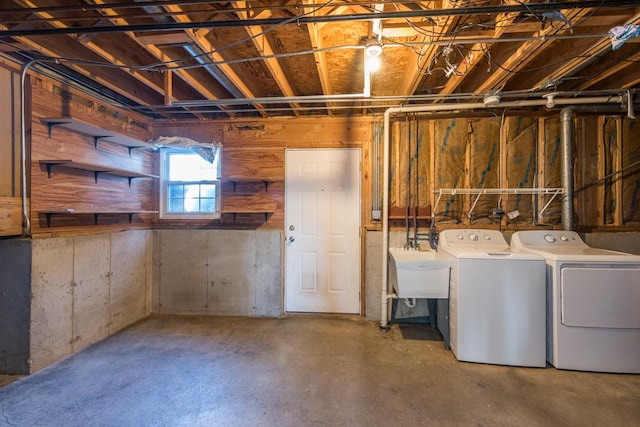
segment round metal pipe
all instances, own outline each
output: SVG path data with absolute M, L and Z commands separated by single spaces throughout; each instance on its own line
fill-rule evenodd
M 561 219 L 562 230 L 574 230 L 574 132 L 574 112 L 572 108 L 563 108 L 560 113 L 561 127 L 561 143 L 562 149 L 561 153 L 562 157 L 561 170 L 561 184 L 564 189 L 564 196 L 562 200 Z

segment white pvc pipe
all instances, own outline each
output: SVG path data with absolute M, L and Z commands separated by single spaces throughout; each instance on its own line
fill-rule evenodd
M 400 107 L 392 107 L 387 109 L 384 114 L 383 181 L 383 195 L 382 218 L 383 229 L 382 248 L 382 279 L 381 302 L 381 315 L 380 328 L 384 330 L 388 329 L 388 300 L 394 296 L 388 293 L 388 260 L 389 226 L 388 222 L 389 188 L 390 128 L 390 118 L 391 114 L 407 113 L 436 112 L 496 108 L 543 106 L 548 102 L 544 97 L 539 100 L 527 100 L 502 102 L 496 105 L 488 106 L 481 102 L 474 103 L 442 104 L 421 105 Z M 598 97 L 572 98 L 555 99 L 555 105 L 602 104 L 611 103 L 623 103 L 623 96 L 602 96 Z
M 29 216 L 27 192 L 27 168 L 28 164 L 26 156 L 26 107 L 25 84 L 27 71 L 37 60 L 31 60 L 23 66 L 21 73 L 20 86 L 20 125 L 21 159 L 21 186 L 23 224 L 23 230 L 22 237 L 26 237 L 30 235 L 31 231 L 31 224 Z

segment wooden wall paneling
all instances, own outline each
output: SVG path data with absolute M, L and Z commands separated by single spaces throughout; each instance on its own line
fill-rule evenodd
M 23 222 L 22 209 L 22 199 L 19 197 L 0 197 L 0 236 L 17 236 L 22 234 L 22 226 Z
M 371 217 L 373 189 L 373 182 L 372 169 L 374 160 L 373 157 L 374 132 L 375 123 L 371 122 L 370 138 L 362 144 L 361 154 L 362 158 L 361 163 L 361 170 L 362 182 L 360 191 L 361 193 L 361 207 L 362 211 L 361 224 L 366 229 L 372 225 Z M 364 277 L 364 271 L 362 271 L 362 277 Z
M 140 150 L 129 151 L 128 147 L 105 141 L 100 141 L 97 148 L 93 137 L 54 127 L 49 135 L 49 127 L 40 119 L 51 117 L 72 117 L 113 132 L 124 134 L 143 141 L 150 138 L 150 119 L 104 105 L 83 95 L 42 78 L 36 78 L 33 86 L 31 130 L 30 134 L 31 162 L 30 177 L 32 234 L 36 236 L 82 234 L 134 227 L 149 227 L 156 217 L 147 211 L 154 211 L 156 203 L 154 178 L 134 178 L 131 182 L 125 177 L 99 174 L 97 182 L 95 172 L 55 166 L 50 170 L 39 161 L 62 159 L 114 169 L 131 171 L 135 173 L 150 174 L 154 173 L 156 153 Z M 146 211 L 142 214 L 105 213 L 115 211 Z M 43 214 L 47 212 L 73 210 L 68 214 Z
M 625 171 L 620 175 L 622 176 L 623 198 L 622 206 L 623 218 L 623 225 L 640 225 L 640 126 L 635 119 L 622 118 L 622 167 Z

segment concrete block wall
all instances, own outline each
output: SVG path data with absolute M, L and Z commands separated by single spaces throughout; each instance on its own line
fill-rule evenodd
M 154 230 L 154 312 L 165 314 L 196 314 L 265 317 L 279 317 L 282 313 L 282 234 L 280 230 L 171 230 Z
M 122 232 L 83 236 L 32 240 L 32 247 L 30 353 L 30 372 L 35 372 L 96 342 L 149 315 L 151 311 L 152 258 L 153 248 L 152 232 L 148 230 L 132 230 Z

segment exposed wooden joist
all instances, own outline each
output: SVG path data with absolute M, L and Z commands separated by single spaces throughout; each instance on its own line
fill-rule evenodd
M 132 68 L 128 68 L 133 64 L 127 64 L 104 49 L 92 41 L 92 38 L 78 37 L 74 40 L 80 43 L 105 60 L 105 62 L 122 67 L 122 71 L 129 74 L 142 83 L 158 93 L 163 93 L 163 88 L 156 82 L 150 79 L 142 73 Z M 57 28 L 69 28 L 66 24 L 61 21 L 56 19 L 52 14 L 44 12 L 38 12 L 34 14 L 48 20 L 49 24 Z M 34 8 L 38 5 L 29 0 L 16 0 L 17 3 L 26 8 Z M 72 34 L 67 36 L 72 39 Z
M 211 64 L 216 66 L 243 95 L 244 97 L 249 99 L 258 97 L 249 86 L 245 83 L 251 80 L 246 76 L 242 76 L 235 71 L 230 65 L 224 63 L 224 58 L 210 42 L 208 41 L 203 32 L 195 32 L 188 30 L 183 30 L 202 51 L 207 53 L 207 56 L 214 62 Z M 191 21 L 185 12 L 182 7 L 174 5 L 168 5 L 163 7 L 166 10 L 173 13 L 172 18 L 176 21 L 182 23 L 187 23 Z M 258 104 L 253 104 L 263 117 L 267 116 L 264 110 L 264 107 Z
M 591 46 L 572 59 L 567 62 L 560 68 L 538 80 L 533 88 L 543 88 L 546 82 L 562 81 L 562 79 L 573 75 L 598 59 L 603 53 L 608 51 L 611 47 L 611 41 L 608 36 L 600 39 Z M 604 73 L 579 86 L 580 91 L 586 89 L 603 80 L 612 74 L 603 69 Z M 637 24 L 640 20 L 640 15 L 636 15 L 631 19 L 624 24 Z M 621 66 L 621 69 L 625 68 L 625 64 L 618 64 L 615 68 Z
M 523 42 L 515 52 L 504 62 L 501 67 L 493 71 L 484 81 L 479 83 L 475 89 L 476 93 L 488 93 L 493 90 L 497 90 L 503 87 L 513 76 L 516 72 L 521 70 L 532 61 L 554 42 L 553 40 L 542 41 L 534 40 Z M 587 9 L 582 10 L 572 10 L 565 13 L 565 18 L 575 24 L 584 17 L 591 14 L 593 10 Z M 559 30 L 552 26 L 548 25 L 543 29 L 534 34 L 534 37 L 540 38 L 560 32 L 568 27 L 564 23 Z
M 424 75 L 425 70 L 430 62 L 441 48 L 440 46 L 436 46 L 431 44 L 425 50 L 419 57 L 412 51 L 409 55 L 414 56 L 418 63 L 415 67 L 408 67 L 402 80 L 402 83 L 398 91 L 397 95 L 412 95 L 418 87 Z M 431 41 L 440 40 L 447 34 L 451 32 L 453 25 L 457 21 L 457 17 L 451 16 L 441 18 L 438 24 L 432 31 L 434 35 L 431 37 Z M 442 2 L 442 8 L 456 7 L 448 0 Z
M 292 86 L 287 76 L 287 72 L 282 66 L 277 58 L 273 57 L 275 52 L 271 43 L 264 33 L 264 28 L 257 26 L 247 26 L 245 29 L 252 39 L 253 44 L 263 57 L 265 57 L 264 62 L 276 83 L 285 97 L 295 97 L 297 92 Z M 247 9 L 248 5 L 246 1 L 231 1 L 232 5 L 239 9 Z M 264 10 L 252 17 L 257 19 L 271 17 L 273 12 Z M 300 105 L 296 103 L 289 104 L 293 107 L 293 112 L 297 117 L 299 114 L 299 110 Z M 241 19 L 249 19 L 249 11 L 237 12 Z
M 471 47 L 469 56 L 465 60 L 465 70 L 458 70 L 461 74 L 455 73 L 451 75 L 446 84 L 440 93 L 443 94 L 450 94 L 454 92 L 468 75 L 468 72 L 483 60 L 488 48 L 485 43 L 476 43 Z M 499 14 L 496 18 L 496 26 L 492 38 L 499 39 L 511 25 L 519 15 L 515 13 L 509 13 L 507 14 Z M 508 3 L 512 4 L 516 3 L 515 0 L 509 0 Z

